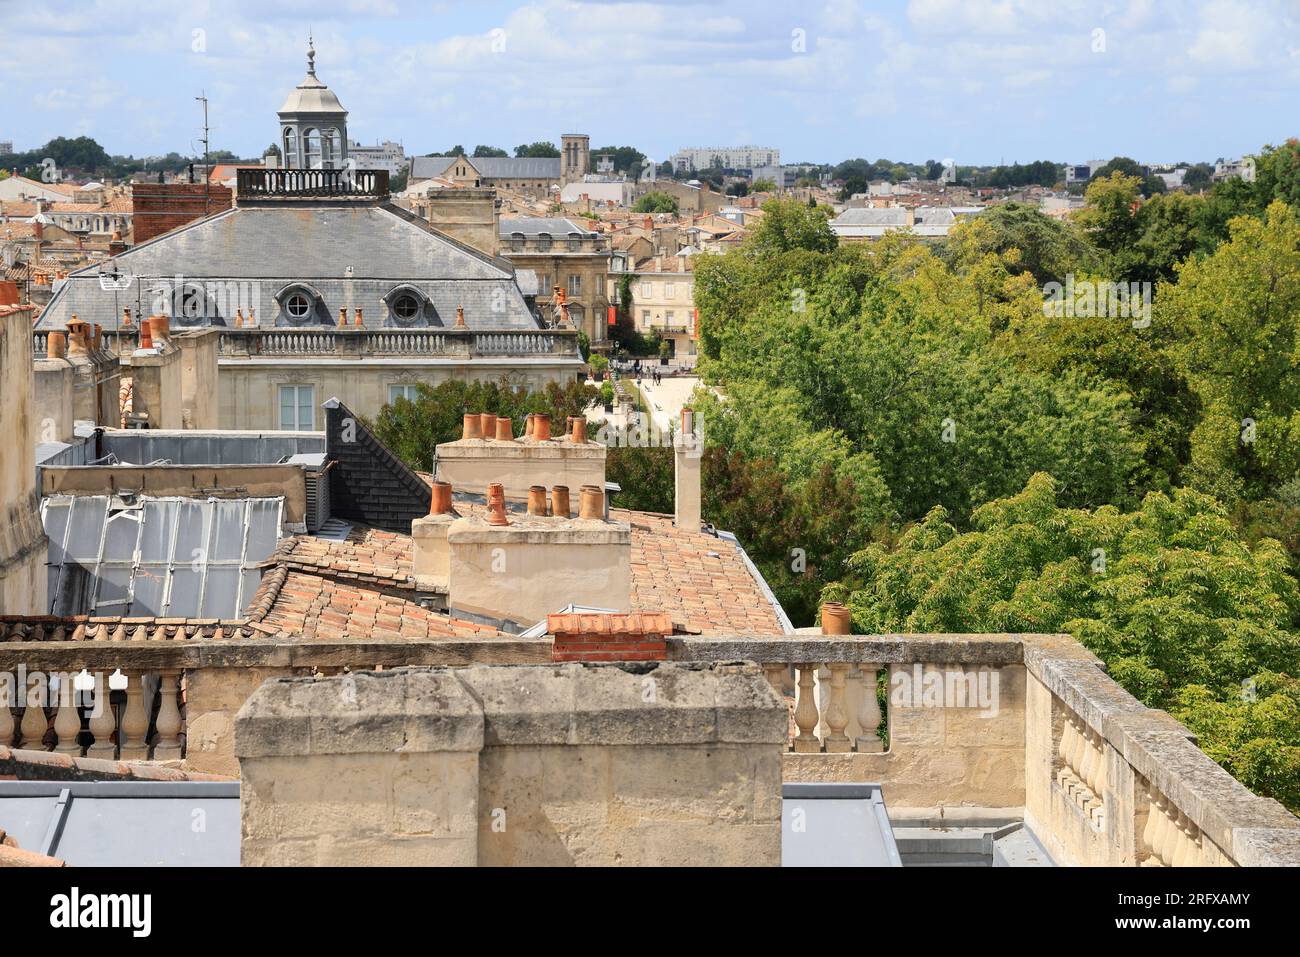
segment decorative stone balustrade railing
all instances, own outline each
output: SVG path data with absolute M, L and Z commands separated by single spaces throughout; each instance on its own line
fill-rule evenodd
M 181 670 L 168 668 L 153 673 L 133 670 L 96 671 L 29 672 L 23 667 L 13 672 L 0 671 L 0 745 L 20 746 L 30 750 L 51 750 L 78 756 L 130 760 L 181 760 L 185 751 L 184 714 Z
M 223 329 L 219 341 L 220 356 L 225 359 L 266 356 L 283 357 L 308 357 L 331 356 L 358 358 L 370 356 L 524 357 L 537 356 L 578 357 L 577 331 L 567 330 L 479 332 L 453 329 L 368 330 L 364 329 L 268 329 Z
M 832 637 L 798 634 L 752 638 L 672 637 L 666 640 L 668 659 L 682 661 L 754 661 L 761 665 L 769 683 L 793 705 L 791 747 L 782 760 L 787 781 L 878 781 L 893 814 L 920 811 L 952 819 L 976 808 L 1021 816 L 1058 863 L 1136 866 L 1300 864 L 1300 821 L 1275 802 L 1252 794 L 1197 748 L 1191 734 L 1164 712 L 1149 710 L 1115 683 L 1086 649 L 1062 635 L 900 635 Z M 95 696 L 77 706 L 51 705 L 49 711 L 0 708 L 0 741 L 40 738 L 58 748 L 84 748 L 93 756 L 117 730 L 122 757 L 184 755 L 187 768 L 226 774 L 239 773 L 233 749 L 233 715 L 267 678 L 414 665 L 535 664 L 551 662 L 550 641 L 517 639 L 446 640 L 376 639 L 358 642 L 286 642 L 262 637 L 246 622 L 145 625 L 131 633 L 134 640 L 61 640 L 86 628 L 15 625 L 0 617 L 0 672 L 113 673 L 118 668 L 129 682 L 110 726 L 104 713 L 93 715 Z M 144 673 L 161 675 L 159 709 L 150 732 L 151 692 L 139 680 Z M 880 709 L 877 687 L 885 689 L 886 708 Z

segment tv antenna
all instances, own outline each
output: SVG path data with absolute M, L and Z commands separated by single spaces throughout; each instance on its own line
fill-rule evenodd
M 204 179 L 205 217 L 210 214 L 210 181 L 211 173 L 209 155 L 209 134 L 208 109 L 208 99 L 205 95 L 205 91 L 201 90 L 201 94 L 194 98 L 203 104 L 203 137 L 201 141 L 204 148 Z

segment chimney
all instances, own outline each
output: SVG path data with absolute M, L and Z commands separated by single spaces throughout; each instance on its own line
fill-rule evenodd
M 527 511 L 529 515 L 536 516 L 545 516 L 547 513 L 547 491 L 545 486 L 538 485 L 534 485 L 529 488 Z
M 552 614 L 547 616 L 547 629 L 552 638 L 552 658 L 556 661 L 660 661 L 666 659 L 666 639 L 673 631 L 671 619 L 663 612 L 637 612 L 626 614 Z
M 47 358 L 54 359 L 61 359 L 66 358 L 67 350 L 67 337 L 65 332 L 59 331 L 50 331 L 47 336 Z
M 43 241 L 43 223 L 41 215 L 38 212 L 38 215 L 32 219 L 34 240 L 38 243 Z
M 838 636 L 851 634 L 851 617 L 848 609 L 840 602 L 825 602 L 821 608 L 821 626 L 822 634 Z
M 551 491 L 551 507 L 552 513 L 555 517 L 567 519 L 571 517 L 569 490 L 567 486 L 555 485 Z
M 87 324 L 83 322 L 74 314 L 67 324 L 69 339 L 69 345 L 68 354 L 72 356 L 85 356 L 89 350 L 86 336 Z
M 340 307 L 339 312 L 338 328 L 347 328 L 347 312 L 346 307 Z
M 498 417 L 495 424 L 496 428 L 495 432 L 495 436 L 498 441 L 504 441 L 509 442 L 514 440 L 512 422 L 511 417 Z
M 120 328 L 125 329 L 132 328 L 133 324 L 130 313 L 129 307 L 124 307 L 123 311 L 123 315 Z
M 482 437 L 481 420 L 479 414 L 475 413 L 466 413 L 463 417 L 463 429 L 462 440 L 481 439 Z
M 116 256 L 126 251 L 127 246 L 119 229 L 115 229 L 112 234 L 109 245 L 108 250 L 110 256 Z
M 139 341 L 139 349 L 144 350 L 153 348 L 151 319 L 145 318 L 141 323 Z
M 551 424 L 550 415 L 540 414 L 535 415 L 533 422 L 533 432 L 532 437 L 537 441 L 549 441 L 551 437 Z
M 456 317 L 456 328 L 466 328 L 463 306 L 458 305 Z
M 363 317 L 363 312 L 361 307 L 355 307 L 354 326 L 357 328 L 364 328 Z
M 451 524 L 459 517 L 452 503 L 452 485 L 444 481 L 434 481 L 432 489 L 432 501 L 429 515 L 412 521 L 412 548 L 413 574 L 420 590 L 446 589 L 449 577 L 449 551 L 447 535 Z
M 235 320 L 235 328 L 242 328 L 244 324 L 244 319 L 242 309 L 242 308 L 237 308 Z
M 159 348 L 170 343 L 170 317 L 165 314 L 160 314 L 152 317 L 151 327 L 153 336 L 156 344 Z
M 681 427 L 674 444 L 675 480 L 675 527 L 693 533 L 699 532 L 701 524 L 701 468 L 702 438 L 696 430 L 694 412 L 690 407 L 684 407 L 681 413 Z
M 571 433 L 565 441 L 551 440 L 551 418 L 542 414 L 532 415 L 532 438 L 524 441 L 514 440 L 511 419 L 487 413 L 479 414 L 468 412 L 463 415 L 462 437 L 456 441 L 440 443 L 435 450 L 438 477 L 453 484 L 458 491 L 483 496 L 490 485 L 500 484 L 511 502 L 526 502 L 531 486 L 576 488 L 588 484 L 604 487 L 606 448 L 602 443 L 585 441 L 585 419 L 582 426 L 583 435 L 575 443 Z

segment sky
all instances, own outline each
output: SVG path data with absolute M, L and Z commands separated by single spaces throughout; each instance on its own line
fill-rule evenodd
M 201 153 L 201 92 L 210 99 L 211 147 L 255 157 L 279 137 L 276 110 L 305 73 L 308 30 L 315 38 L 317 73 L 349 109 L 349 137 L 362 142 L 400 141 L 409 155 L 484 144 L 506 148 L 575 131 L 590 134 L 593 147 L 632 144 L 659 162 L 681 147 L 755 144 L 779 148 L 784 162 L 831 162 L 859 156 L 915 162 L 938 158 L 974 165 L 1043 159 L 1072 163 L 1124 154 L 1149 163 L 1231 158 L 1300 134 L 1300 0 L 740 0 L 641 2 L 405 2 L 401 0 L 235 0 L 191 3 L 162 0 L 0 0 L 0 137 L 22 152 L 58 136 L 91 135 L 113 154 Z

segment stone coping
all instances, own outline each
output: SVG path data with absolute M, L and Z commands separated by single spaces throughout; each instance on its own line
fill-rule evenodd
M 539 544 L 543 545 L 596 544 L 631 545 L 631 528 L 628 524 L 604 520 L 531 515 L 511 511 L 508 516 L 509 524 L 502 526 L 492 525 L 478 515 L 462 517 L 453 522 L 448 529 L 448 541 L 457 544 Z
M 1135 771 L 1173 802 L 1197 827 L 1239 864 L 1300 866 L 1300 821 L 1277 801 L 1254 794 L 1197 747 L 1195 736 L 1165 711 L 1148 708 L 1107 675 L 1098 659 L 1077 643 L 1030 640 L 1023 645 L 1026 669 L 1112 746 Z
M 511 456 L 533 460 L 581 458 L 602 459 L 606 458 L 606 446 L 599 442 L 590 440 L 580 443 L 575 443 L 562 436 L 544 440 L 521 437 L 510 441 L 493 439 L 461 439 L 438 444 L 437 453 L 438 458 L 478 459 L 493 460 Z
M 232 777 L 186 770 L 161 762 L 133 762 L 76 756 L 65 753 L 26 749 L 16 749 L 0 744 L 0 780 L 73 781 L 181 782 L 186 781 L 219 782 L 238 780 Z
M 788 729 L 788 709 L 754 663 L 656 662 L 629 664 L 570 664 L 539 666 L 399 669 L 322 678 L 276 679 L 265 682 L 243 705 L 236 719 L 236 753 L 239 758 L 395 752 L 475 752 L 492 746 L 619 745 L 656 745 L 760 743 L 784 746 Z

